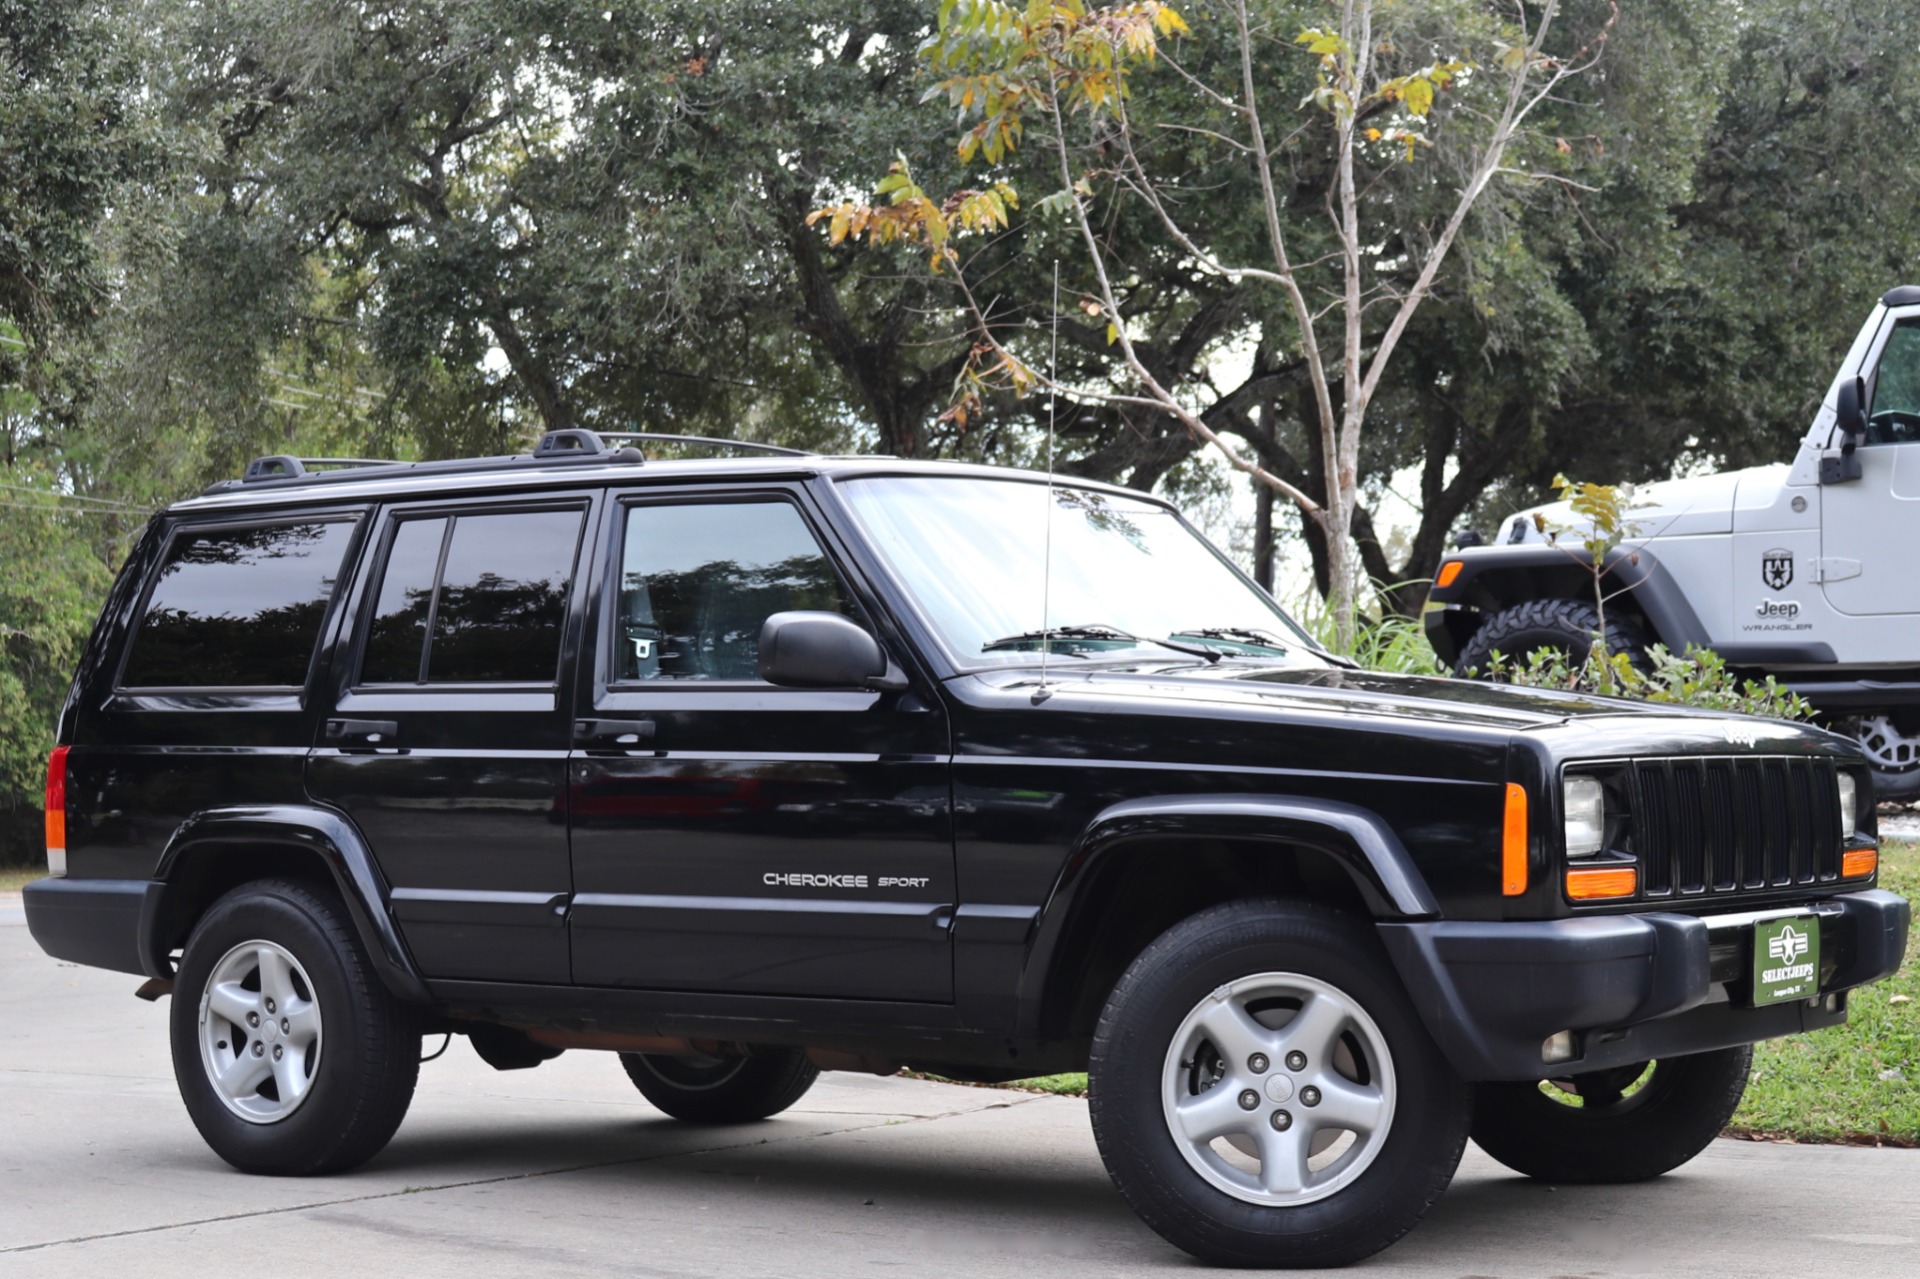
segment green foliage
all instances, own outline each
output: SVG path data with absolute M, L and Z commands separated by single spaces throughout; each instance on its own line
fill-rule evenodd
M 1579 691 L 1693 708 L 1810 721 L 1816 713 L 1810 703 L 1770 675 L 1759 681 L 1730 673 L 1724 659 L 1712 650 L 1691 647 L 1682 655 L 1675 655 L 1659 644 L 1646 651 L 1644 667 L 1626 653 L 1608 653 L 1602 644 L 1594 643 L 1585 662 L 1574 665 L 1561 649 L 1541 649 L 1512 660 L 1496 650 L 1490 670 L 1469 675 L 1523 686 Z

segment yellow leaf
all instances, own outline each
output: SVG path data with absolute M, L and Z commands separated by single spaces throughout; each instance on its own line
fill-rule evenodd
M 849 206 L 843 205 L 834 212 L 830 226 L 830 244 L 837 245 L 844 241 L 848 232 L 850 221 L 850 211 Z
M 1113 345 L 1119 339 L 1119 330 L 1116 324 L 1109 322 L 1106 327 L 1106 341 L 1108 345 Z
M 1368 141 L 1378 141 L 1382 136 L 1381 130 L 1374 128 L 1369 128 L 1365 130 L 1365 135 Z
M 1431 108 L 1434 98 L 1434 87 L 1431 81 L 1423 78 L 1415 77 L 1408 82 L 1405 89 L 1405 99 L 1409 110 L 1416 116 L 1425 116 Z

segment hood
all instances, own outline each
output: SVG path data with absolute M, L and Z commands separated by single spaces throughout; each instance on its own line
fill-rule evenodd
M 1780 463 L 1754 468 L 1657 482 L 1634 487 L 1630 519 L 1638 528 L 1638 538 L 1731 533 L 1733 526 L 1733 512 L 1737 499 L 1753 506 L 1755 490 L 1770 493 L 1786 481 L 1788 468 Z M 1502 543 L 1546 541 L 1534 522 L 1537 514 L 1550 526 L 1586 528 L 1565 501 L 1527 509 L 1510 518 L 1498 539 Z

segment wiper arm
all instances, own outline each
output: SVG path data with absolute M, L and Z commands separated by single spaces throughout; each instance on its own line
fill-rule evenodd
M 1281 654 L 1289 652 L 1288 646 L 1270 633 L 1258 629 L 1232 626 L 1184 628 L 1174 633 L 1181 635 L 1193 635 L 1208 639 L 1223 639 L 1252 644 L 1271 649 Z
M 983 653 L 1061 638 L 1122 641 L 1138 644 L 1152 644 L 1204 659 L 1211 663 L 1219 661 L 1222 654 L 1211 648 L 1181 644 L 1174 641 L 1138 636 L 1108 624 L 1094 623 L 1052 627 L 1018 634 L 990 641 L 982 646 Z M 1073 656 L 1085 658 L 1086 654 L 1074 653 Z

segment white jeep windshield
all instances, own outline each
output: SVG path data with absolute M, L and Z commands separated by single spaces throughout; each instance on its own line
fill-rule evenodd
M 958 477 L 890 476 L 845 480 L 840 487 L 871 539 L 953 655 L 965 664 L 1032 664 L 1045 636 L 1054 655 L 1083 660 L 1107 656 L 1246 656 L 1316 667 L 1324 665 L 1300 628 L 1167 508 L 1127 497 L 1064 486 L 1053 489 L 1050 584 L 1046 583 L 1049 489 L 1035 482 Z

